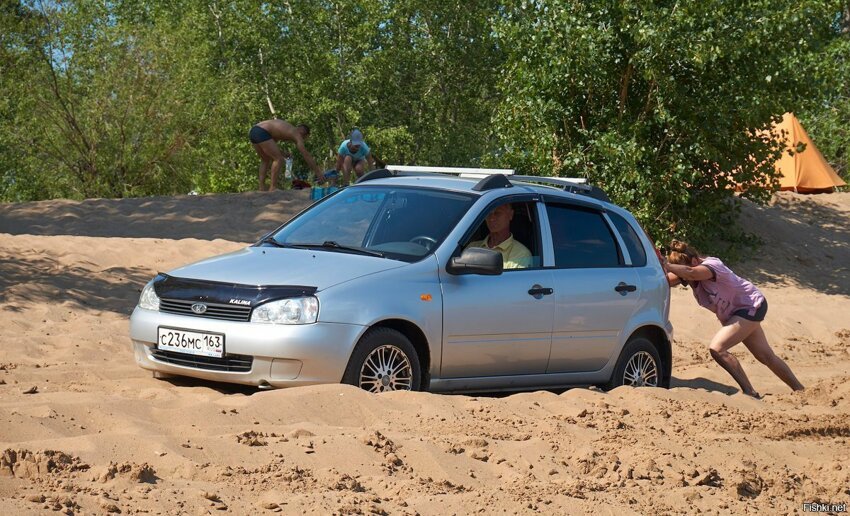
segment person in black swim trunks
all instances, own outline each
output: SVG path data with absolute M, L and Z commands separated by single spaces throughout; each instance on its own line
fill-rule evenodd
M 304 124 L 294 126 L 287 121 L 276 119 L 261 121 L 253 126 L 249 132 L 249 139 L 261 160 L 259 171 L 259 191 L 265 191 L 266 173 L 271 169 L 269 191 L 275 190 L 277 186 L 277 178 L 285 159 L 292 155 L 287 151 L 285 155 L 276 142 L 285 141 L 294 143 L 308 165 L 315 173 L 317 182 L 322 182 L 325 176 L 305 146 L 304 141 L 310 136 L 310 128 Z

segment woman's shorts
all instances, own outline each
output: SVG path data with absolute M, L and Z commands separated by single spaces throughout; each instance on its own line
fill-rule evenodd
M 254 125 L 249 132 L 249 139 L 252 144 L 258 144 L 268 140 L 273 139 L 270 133 L 258 125 Z
M 733 316 L 738 316 L 744 319 L 757 322 L 760 322 L 764 320 L 769 306 L 765 298 L 759 308 L 755 310 L 754 314 L 750 315 L 751 309 L 740 309 L 732 313 Z

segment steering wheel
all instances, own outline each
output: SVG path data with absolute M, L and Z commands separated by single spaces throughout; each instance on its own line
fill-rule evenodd
M 425 235 L 421 235 L 412 238 L 409 240 L 411 243 L 415 243 L 421 245 L 430 251 L 433 246 L 438 242 L 433 238 Z

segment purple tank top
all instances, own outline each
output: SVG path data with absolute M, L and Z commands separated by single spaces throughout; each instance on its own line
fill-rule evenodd
M 762 293 L 750 282 L 738 276 L 722 263 L 720 259 L 713 257 L 707 257 L 700 263 L 710 269 L 713 273 L 713 278 L 690 283 L 694 295 L 699 305 L 708 309 L 715 313 L 718 319 L 723 323 L 729 320 L 734 312 L 742 309 L 747 310 L 749 315 L 753 315 L 765 299 Z

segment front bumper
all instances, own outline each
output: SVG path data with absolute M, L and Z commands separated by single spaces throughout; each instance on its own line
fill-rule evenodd
M 340 382 L 352 351 L 366 327 L 358 325 L 320 322 L 306 325 L 277 325 L 227 321 L 158 312 L 136 308 L 130 318 L 130 331 L 136 362 L 142 368 L 170 374 L 194 377 L 208 380 L 258 386 L 285 387 Z M 195 331 L 221 333 L 225 335 L 225 353 L 253 357 L 250 369 L 243 372 L 212 370 L 201 367 L 180 365 L 159 360 L 154 355 L 159 325 Z

